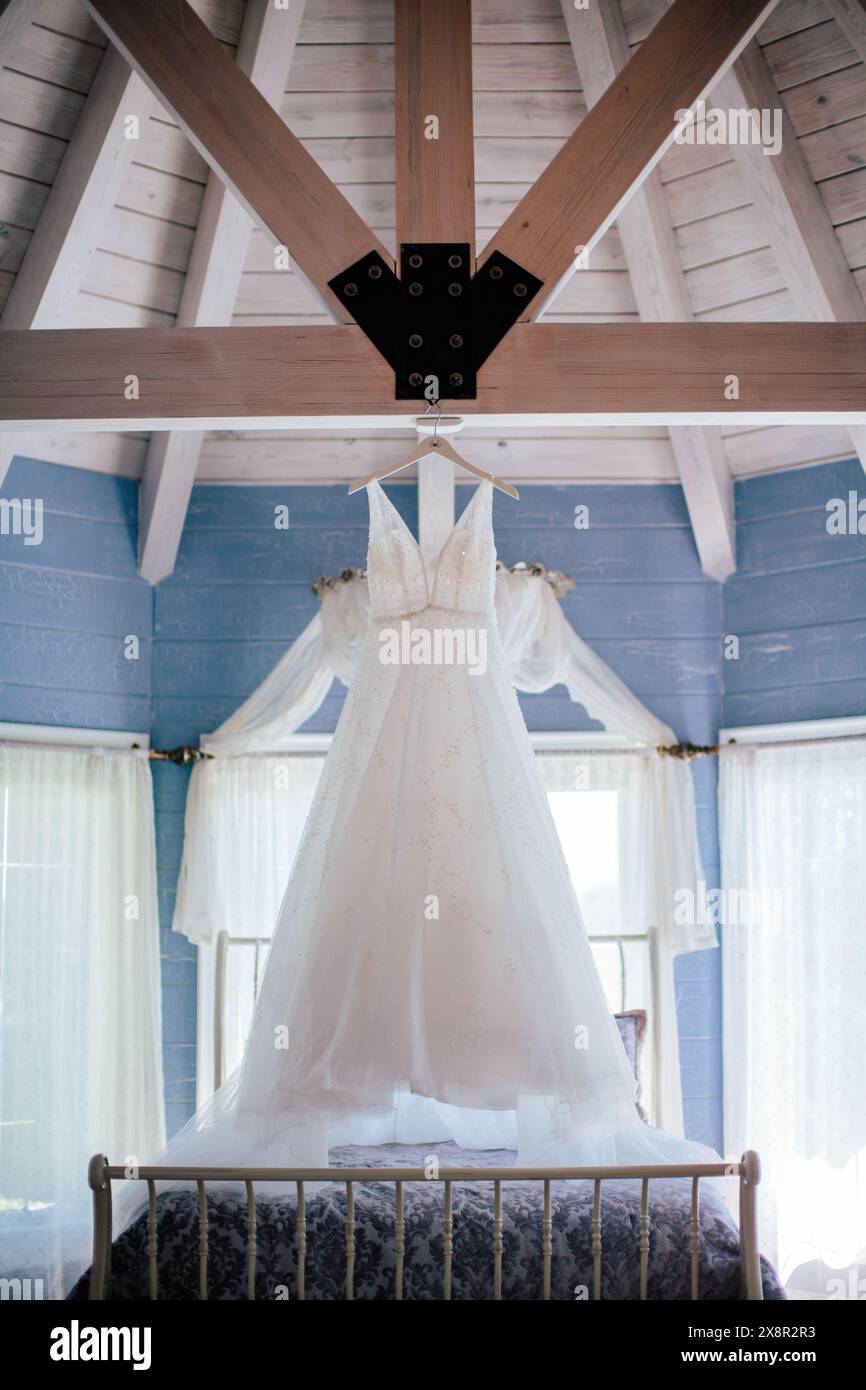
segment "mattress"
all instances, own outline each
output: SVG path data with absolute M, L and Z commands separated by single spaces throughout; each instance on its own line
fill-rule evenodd
M 647 1297 L 651 1300 L 685 1300 L 691 1297 L 691 1181 L 664 1177 L 650 1182 L 650 1231 Z M 493 1299 L 493 1182 L 478 1180 L 453 1184 L 452 1299 L 479 1301 Z M 528 1301 L 543 1298 L 542 1183 L 514 1181 L 502 1184 L 502 1299 Z M 562 1301 L 593 1297 L 591 1233 L 593 1182 L 576 1181 L 551 1184 L 552 1226 L 551 1299 Z M 354 1184 L 355 1248 L 354 1299 L 393 1300 L 395 1292 L 395 1187 L 392 1181 Z M 439 1300 L 443 1297 L 443 1185 L 435 1181 L 404 1184 L 404 1299 Z M 639 1233 L 641 1182 L 633 1179 L 611 1179 L 601 1184 L 602 1300 L 636 1300 L 639 1295 Z M 336 1181 L 316 1187 L 306 1194 L 306 1299 L 343 1300 L 346 1292 L 346 1188 Z M 297 1298 L 296 1199 L 294 1191 L 256 1184 L 256 1299 L 277 1301 Z M 199 1299 L 199 1202 L 194 1189 L 162 1192 L 157 1201 L 158 1297 L 167 1300 Z M 208 1188 L 209 1254 L 208 1297 L 219 1301 L 247 1298 L 247 1200 L 243 1187 Z M 705 1179 L 701 1184 L 699 1297 L 703 1300 L 731 1300 L 741 1296 L 738 1230 L 718 1189 Z M 451 1144 L 335 1149 L 331 1165 L 343 1167 L 423 1167 L 435 1156 L 441 1168 L 513 1166 L 512 1151 L 468 1151 Z M 113 1242 L 111 1298 L 118 1300 L 148 1299 L 147 1218 L 143 1213 Z M 764 1299 L 781 1299 L 785 1296 L 775 1270 L 762 1259 Z M 88 1275 L 83 1276 L 69 1297 L 87 1299 Z

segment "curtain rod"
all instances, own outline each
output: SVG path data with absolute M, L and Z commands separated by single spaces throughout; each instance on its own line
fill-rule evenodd
M 830 734 L 788 739 L 746 740 L 739 742 L 735 739 L 730 739 L 719 746 L 718 751 L 723 752 L 729 749 L 741 750 L 754 748 L 765 749 L 780 747 L 786 748 L 809 747 L 817 745 L 833 745 L 855 741 L 866 742 L 866 731 L 858 733 L 834 735 Z
M 207 760 L 214 760 L 217 755 L 192 746 L 184 745 L 173 749 L 148 749 L 148 758 L 153 761 L 165 761 L 180 765 L 185 765 Z M 718 745 L 702 746 L 684 742 L 668 746 L 658 745 L 655 750 L 660 756 L 672 757 L 686 761 L 690 761 L 719 752 Z M 590 754 L 596 752 L 601 755 L 644 754 L 652 749 L 652 744 L 633 748 L 617 749 L 581 749 L 580 752 Z M 301 756 L 297 751 L 285 754 L 264 754 L 261 756 Z M 554 753 L 558 750 L 541 750 L 542 756 L 544 752 Z
M 201 761 L 212 760 L 214 755 L 193 746 L 184 745 L 168 750 L 150 748 L 147 753 L 150 761 L 165 761 L 180 765 L 185 765 Z
M 659 756 L 690 762 L 709 756 L 715 756 L 733 749 L 801 748 L 819 745 L 833 745 L 850 742 L 866 742 L 866 732 L 847 735 L 829 735 L 810 738 L 755 740 L 739 743 L 734 738 L 722 744 L 700 745 L 684 742 L 671 745 L 655 745 L 655 750 Z M 141 748 L 138 744 L 125 749 L 105 749 L 109 751 L 139 753 L 150 761 L 168 762 L 183 766 L 216 759 L 218 755 L 190 745 L 182 745 L 172 749 Z M 582 748 L 577 750 L 537 749 L 537 756 L 553 756 L 572 751 L 583 756 L 627 756 L 644 755 L 653 749 L 653 744 L 629 748 Z M 0 746 L 63 747 L 83 751 L 88 747 L 103 747 L 96 741 L 93 745 L 29 742 L 7 739 L 0 741 Z M 281 753 L 264 753 L 259 756 L 286 756 L 290 757 L 319 756 L 324 754 L 294 750 Z
M 866 742 L 866 732 L 847 735 L 829 735 L 810 738 L 755 740 L 742 742 L 732 739 L 722 744 L 699 745 L 684 741 L 671 745 L 656 745 L 655 750 L 659 756 L 670 757 L 683 761 L 690 762 L 706 757 L 718 755 L 730 750 L 809 747 L 819 744 L 837 744 L 855 741 Z M 149 760 L 170 762 L 181 766 L 214 759 L 217 755 L 189 745 L 183 745 L 169 750 L 151 748 L 146 751 Z M 582 755 L 613 756 L 633 756 L 651 751 L 652 745 L 630 748 L 582 748 L 576 751 Z M 310 756 L 301 752 L 293 751 L 286 753 L 263 754 L 262 756 Z M 557 755 L 557 749 L 538 749 L 538 756 Z

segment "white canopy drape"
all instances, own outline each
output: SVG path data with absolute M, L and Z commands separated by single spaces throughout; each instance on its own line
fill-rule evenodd
M 367 584 L 357 575 L 326 588 L 319 612 L 261 685 L 214 733 L 201 737 L 201 747 L 215 758 L 195 765 L 187 803 L 184 850 L 173 928 L 199 944 L 211 944 L 221 929 L 247 936 L 267 934 L 274 923 L 261 920 L 259 896 L 249 879 L 271 880 L 249 861 L 260 852 L 244 835 L 244 887 L 238 892 L 238 816 L 225 799 L 225 759 L 250 761 L 250 755 L 278 755 L 292 749 L 292 736 L 322 703 L 335 677 L 349 686 L 368 621 Z M 687 920 L 674 910 L 678 890 L 690 891 L 697 903 L 702 875 L 691 774 L 685 762 L 651 753 L 640 759 L 640 795 L 646 856 L 643 872 L 651 887 L 645 925 L 651 936 L 659 986 L 658 1017 L 660 1050 L 665 1059 L 657 1085 L 658 1121 L 674 1131 L 682 1124 L 673 984 L 673 955 L 717 945 L 713 925 Z M 531 570 L 497 570 L 496 601 L 498 628 L 514 685 L 520 692 L 537 693 L 560 684 L 607 731 L 649 749 L 677 742 L 672 730 L 648 711 L 570 626 L 547 578 Z M 234 902 L 236 913 L 226 921 L 225 903 Z
M 548 581 L 528 570 L 509 570 L 503 567 L 497 570 L 496 603 L 498 629 L 515 687 L 522 692 L 537 693 L 562 683 L 572 699 L 603 724 L 606 730 L 647 745 L 675 743 L 673 731 L 649 712 L 569 625 Z M 201 737 L 201 749 L 216 754 L 278 753 L 290 747 L 290 738 L 321 704 L 335 677 L 349 687 L 369 617 L 367 584 L 360 576 L 345 582 L 339 581 L 325 591 L 319 612 L 261 685 L 214 733 Z

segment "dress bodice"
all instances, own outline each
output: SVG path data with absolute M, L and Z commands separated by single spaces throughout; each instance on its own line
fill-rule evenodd
M 377 482 L 368 485 L 370 520 L 367 572 L 371 612 L 375 617 L 392 617 L 419 612 L 428 607 L 463 613 L 491 613 L 494 609 L 495 567 L 495 547 L 492 529 L 492 484 L 484 481 L 479 486 L 445 542 L 429 576 L 420 546 L 403 519 Z

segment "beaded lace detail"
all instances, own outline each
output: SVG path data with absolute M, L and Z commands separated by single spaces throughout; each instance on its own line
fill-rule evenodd
M 375 617 L 390 617 L 419 612 L 429 607 L 467 613 L 492 613 L 494 609 L 495 567 L 496 556 L 492 527 L 492 484 L 482 481 L 444 544 L 432 574 L 428 576 L 420 546 L 403 519 L 377 482 L 368 485 L 370 528 L 367 568 L 371 610 Z

